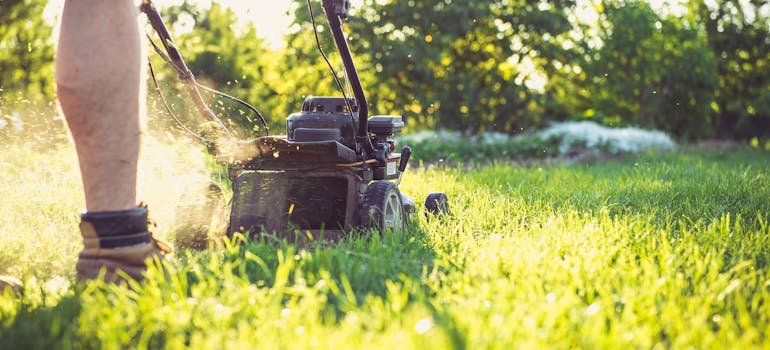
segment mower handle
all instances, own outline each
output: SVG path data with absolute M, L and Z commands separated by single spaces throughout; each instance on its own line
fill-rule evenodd
M 349 0 L 326 0 L 322 3 L 329 3 L 330 8 L 333 8 L 333 13 L 343 19 L 346 19 L 348 15 L 348 11 L 351 5 Z
M 170 34 L 162 18 L 157 10 L 150 0 L 142 0 L 140 7 L 140 11 L 146 14 L 152 27 L 160 37 L 163 46 L 167 53 L 172 65 L 174 65 L 179 75 L 179 79 L 184 82 L 188 93 L 191 96 L 196 108 L 208 121 L 213 122 L 225 133 L 227 137 L 232 139 L 232 135 L 227 128 L 222 122 L 208 107 L 202 97 L 195 83 L 194 75 L 187 66 L 178 50 L 174 44 Z
M 322 5 L 331 29 L 335 43 L 340 54 L 346 73 L 350 80 L 352 90 L 358 106 L 358 130 L 356 136 L 357 142 L 363 146 L 365 154 L 363 158 L 368 159 L 375 154 L 374 148 L 368 134 L 368 108 L 366 98 L 359 77 L 343 32 L 340 18 L 347 18 L 347 10 L 350 5 L 349 0 L 322 0 Z

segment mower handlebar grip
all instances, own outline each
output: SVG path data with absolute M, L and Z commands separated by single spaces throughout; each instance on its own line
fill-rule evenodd
M 406 146 L 402 148 L 401 153 L 399 168 L 398 167 L 399 172 L 404 172 L 408 163 L 412 150 L 410 147 Z

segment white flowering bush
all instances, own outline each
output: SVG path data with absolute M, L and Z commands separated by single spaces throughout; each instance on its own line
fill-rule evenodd
M 469 142 L 473 144 L 480 144 L 495 145 L 504 144 L 509 142 L 518 137 L 500 132 L 485 132 L 478 135 L 474 135 L 468 136 L 458 131 L 442 130 L 434 131 L 422 131 L 397 137 L 401 142 L 410 143 L 416 143 L 429 142 L 442 143 Z
M 611 154 L 638 153 L 647 150 L 670 150 L 676 147 L 675 142 L 663 132 L 644 130 L 636 128 L 613 128 L 605 127 L 589 121 L 556 123 L 539 132 L 522 134 L 512 136 L 504 133 L 490 132 L 469 136 L 457 131 L 440 130 L 434 131 L 423 131 L 396 137 L 398 144 L 412 146 L 416 151 L 413 156 L 417 160 L 432 161 L 476 161 L 532 159 L 554 157 L 566 154 L 573 150 L 578 149 L 597 154 Z
M 660 131 L 646 130 L 632 127 L 618 128 L 609 128 L 590 121 L 580 121 L 576 122 L 570 122 L 556 123 L 535 135 L 545 140 L 559 139 L 558 150 L 561 155 L 576 147 L 582 147 L 597 152 L 606 152 L 611 154 L 632 153 L 637 153 L 648 150 L 672 150 L 676 148 L 676 143 L 666 134 Z

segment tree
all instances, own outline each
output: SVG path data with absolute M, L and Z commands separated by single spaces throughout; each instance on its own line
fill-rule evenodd
M 700 39 L 696 30 L 681 26 L 679 20 L 661 18 L 645 3 L 627 2 L 621 5 L 616 3 L 606 3 L 605 8 L 609 27 L 602 39 L 604 46 L 598 50 L 599 59 L 587 68 L 593 77 L 593 87 L 599 91 L 606 89 L 606 93 L 597 94 L 596 109 L 609 116 L 615 117 L 626 124 L 634 124 L 649 128 L 659 128 L 681 137 L 692 138 L 707 136 L 709 117 L 708 105 L 712 101 L 715 88 L 715 62 L 712 54 Z
M 718 86 L 713 107 L 716 116 L 711 123 L 715 135 L 721 138 L 732 138 L 745 139 L 753 137 L 770 138 L 770 56 L 770 1 L 764 0 L 739 1 L 735 0 L 718 0 L 709 2 L 691 1 L 690 5 L 694 20 L 700 22 L 706 33 L 709 47 L 717 58 Z
M 562 105 L 564 109 L 572 108 L 576 116 L 595 119 L 609 125 L 631 125 L 664 130 L 681 138 L 692 139 L 708 137 L 711 131 L 709 126 L 711 115 L 710 106 L 716 87 L 716 62 L 701 31 L 680 18 L 660 15 L 643 1 L 610 1 L 599 2 L 596 7 L 600 19 L 598 23 L 580 26 L 581 36 L 570 49 L 571 53 L 567 62 L 558 62 L 548 88 L 557 105 Z
M 163 16 L 170 28 L 179 28 L 182 21 L 192 21 L 192 31 L 172 36 L 190 70 L 199 82 L 256 105 L 267 117 L 274 116 L 276 92 L 266 80 L 276 71 L 280 61 L 274 58 L 280 54 L 269 49 L 263 39 L 257 36 L 255 28 L 250 24 L 236 30 L 236 17 L 232 10 L 223 7 L 215 3 L 209 8 L 202 9 L 186 1 L 180 5 L 164 8 Z M 179 89 L 176 72 L 157 57 L 153 57 L 152 61 L 156 76 L 177 115 L 189 126 L 201 126 L 202 120 L 197 112 L 191 109 L 192 104 Z M 242 107 L 228 100 L 204 93 L 205 98 L 210 101 L 210 106 L 218 116 L 240 133 L 241 137 L 261 135 L 265 132 L 261 123 L 254 114 Z M 273 118 L 267 121 L 274 127 L 282 124 L 285 117 Z M 155 121 L 164 125 L 170 124 L 170 120 L 161 118 Z M 157 100 L 153 100 L 156 109 L 160 109 Z M 154 88 L 152 82 L 147 82 Z
M 51 114 L 54 99 L 53 74 L 53 45 L 51 41 L 52 27 L 45 22 L 42 13 L 47 1 L 39 0 L 4 0 L 0 14 L 0 116 L 8 122 L 14 112 L 24 110 L 24 115 L 19 114 L 27 129 L 35 124 L 43 124 L 47 126 L 55 121 L 50 117 L 29 117 L 30 110 L 41 110 L 47 114 Z
M 554 53 L 555 47 L 548 39 L 566 32 L 570 28 L 561 9 L 572 5 L 572 1 L 466 1 L 461 4 L 441 0 L 419 1 L 383 1 L 365 0 L 361 8 L 353 9 L 352 18 L 347 24 L 347 33 L 373 113 L 384 114 L 407 114 L 417 119 L 420 125 L 464 130 L 470 132 L 493 130 L 512 132 L 544 121 L 540 105 L 541 94 L 524 83 L 531 72 L 521 69 L 522 62 L 529 60 L 537 66 Z M 298 23 L 308 23 L 304 1 L 299 0 L 297 15 Z M 297 61 L 296 66 L 309 66 Z
M 739 1 L 717 1 L 714 8 L 693 1 L 690 14 L 679 17 L 657 13 L 646 2 L 631 0 L 599 0 L 590 2 L 600 15 L 597 23 L 583 24 L 575 22 L 576 1 L 508 0 L 451 2 L 444 0 L 407 1 L 365 0 L 361 7 L 352 9 L 351 20 L 345 22 L 347 36 L 368 98 L 371 114 L 407 114 L 425 128 L 441 127 L 474 133 L 486 130 L 512 132 L 544 125 L 548 121 L 591 117 L 608 124 L 641 126 L 662 129 L 687 140 L 719 135 L 744 137 L 768 132 L 770 95 L 768 87 L 768 25 L 759 9 L 768 1 L 753 0 L 754 15 L 748 16 Z M 297 110 L 307 95 L 342 95 L 317 49 L 306 0 L 295 0 L 295 31 L 288 35 L 286 49 L 270 50 L 250 26 L 241 31 L 233 30 L 234 14 L 215 5 L 202 11 L 187 3 L 165 12 L 172 26 L 183 13 L 195 20 L 196 30 L 180 36 L 178 42 L 193 72 L 202 80 L 255 104 L 266 114 L 274 128 L 282 128 L 286 115 Z M 321 43 L 341 80 L 345 77 L 318 0 L 312 1 Z M 246 114 L 231 114 L 231 108 L 218 108 L 238 124 L 253 132 L 258 124 Z M 540 75 L 547 84 L 536 84 Z

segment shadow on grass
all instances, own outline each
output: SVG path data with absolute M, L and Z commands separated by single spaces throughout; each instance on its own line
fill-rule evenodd
M 262 235 L 251 239 L 239 236 L 232 240 L 224 250 L 223 261 L 238 261 L 234 273 L 259 286 L 273 286 L 278 275 L 279 267 L 291 260 L 287 283 L 312 285 L 330 277 L 338 286 L 348 286 L 355 293 L 356 299 L 360 302 L 370 293 L 384 298 L 387 292 L 387 283 L 404 279 L 419 280 L 426 272 L 432 270 L 436 254 L 430 244 L 429 235 L 414 223 L 410 223 L 404 230 L 384 233 L 366 230 L 355 230 L 334 244 L 323 243 L 322 238 L 297 244 L 292 240 L 269 235 Z M 336 298 L 331 294 L 329 299 L 333 304 Z

